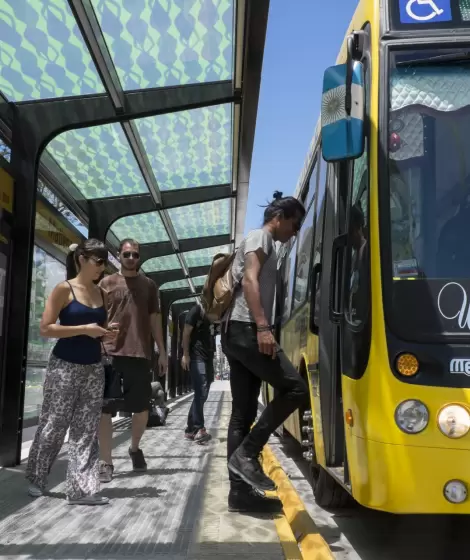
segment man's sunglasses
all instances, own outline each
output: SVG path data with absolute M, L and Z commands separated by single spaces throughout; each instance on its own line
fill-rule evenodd
M 137 260 L 140 258 L 140 254 L 137 252 L 136 252 L 127 251 L 122 253 L 123 258 L 128 259 L 132 257 L 132 258 Z

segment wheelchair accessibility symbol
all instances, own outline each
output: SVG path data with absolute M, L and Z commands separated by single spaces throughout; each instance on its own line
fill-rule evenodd
M 448 21 L 452 19 L 450 0 L 400 0 L 400 19 L 402 23 L 431 23 L 443 21 Z
M 414 19 L 418 21 L 427 21 L 431 20 L 437 16 L 444 14 L 444 10 L 438 8 L 435 3 L 431 0 L 409 0 L 407 5 L 406 10 L 410 18 Z M 429 5 L 430 13 L 427 15 L 421 16 L 416 14 L 413 10 L 413 4 L 424 5 Z

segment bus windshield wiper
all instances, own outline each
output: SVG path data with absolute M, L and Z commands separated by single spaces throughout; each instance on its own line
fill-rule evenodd
M 441 64 L 451 62 L 459 63 L 460 62 L 470 62 L 470 52 L 466 51 L 461 51 L 452 53 L 434 56 L 427 58 L 408 60 L 396 61 L 396 67 L 412 65 L 412 66 L 423 65 L 430 65 Z

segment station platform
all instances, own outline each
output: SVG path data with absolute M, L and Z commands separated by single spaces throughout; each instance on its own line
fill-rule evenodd
M 289 438 L 272 437 L 263 456 L 272 456 L 277 463 L 268 467 L 269 475 L 285 477 L 280 486 L 292 488 L 279 493 L 284 504 L 284 514 L 276 517 L 235 514 L 227 511 L 228 480 L 226 468 L 226 437 L 231 405 L 229 382 L 214 382 L 206 406 L 207 426 L 213 436 L 212 441 L 203 447 L 184 440 L 183 435 L 192 394 L 174 402 L 166 426 L 146 430 L 142 445 L 149 467 L 146 474 L 132 473 L 128 450 L 130 438 L 130 419 L 118 419 L 115 424 L 114 445 L 115 479 L 102 487 L 102 494 L 112 499 L 110 505 L 95 507 L 66 505 L 64 492 L 66 445 L 51 473 L 49 495 L 35 500 L 28 496 L 23 464 L 17 468 L 0 470 L 0 560 L 91 560 L 95 559 L 122 560 L 202 560 L 214 558 L 240 560 L 327 560 L 399 560 L 467 558 L 470 545 L 470 521 L 467 516 L 398 516 L 377 512 L 356 506 L 349 510 L 328 511 L 316 505 L 308 476 L 308 466 L 301 456 L 302 450 Z
M 65 445 L 51 473 L 49 494 L 35 500 L 28 496 L 23 463 L 19 468 L 0 470 L 0 558 L 17 559 L 127 559 L 131 558 L 169 560 L 220 558 L 274 560 L 286 558 L 275 520 L 270 516 L 248 516 L 227 512 L 228 480 L 226 466 L 226 437 L 231 405 L 231 397 L 228 382 L 215 382 L 206 405 L 206 424 L 213 437 L 212 441 L 202 446 L 184 440 L 183 433 L 192 396 L 173 408 L 164 427 L 147 429 L 141 445 L 148 464 L 148 472 L 136 475 L 132 472 L 128 451 L 130 436 L 130 419 L 120 419 L 115 423 L 114 442 L 115 477 L 110 484 L 102 485 L 102 493 L 112 501 L 108 506 L 69 506 L 65 501 L 64 486 L 67 451 Z

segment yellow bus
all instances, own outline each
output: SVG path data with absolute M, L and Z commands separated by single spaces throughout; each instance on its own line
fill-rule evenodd
M 309 383 L 311 405 L 290 417 L 283 427 L 306 447 L 304 455 L 311 465 L 315 498 L 320 506 L 344 506 L 351 496 L 365 507 L 396 513 L 470 513 L 470 249 L 470 2 L 466 0 L 360 0 L 334 67 L 325 69 L 320 119 L 296 193 L 308 210 L 299 236 L 279 255 L 283 278 L 279 300 L 280 338 L 283 349 Z M 264 399 L 274 398 L 271 390 L 264 386 Z

